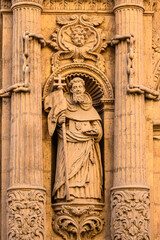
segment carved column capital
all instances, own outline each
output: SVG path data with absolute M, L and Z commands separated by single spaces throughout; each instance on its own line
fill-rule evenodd
M 44 0 L 26 0 L 28 1 L 24 0 L 12 0 L 12 8 L 11 6 L 12 9 L 23 6 L 31 6 L 34 7 L 32 6 L 37 7 L 41 9 L 42 9 L 43 1 Z
M 117 9 L 124 8 L 141 8 L 144 12 L 143 1 L 144 0 L 137 0 L 131 1 L 131 0 L 126 2 L 126 0 L 115 0 L 114 2 L 114 6 L 113 10 L 116 11 Z

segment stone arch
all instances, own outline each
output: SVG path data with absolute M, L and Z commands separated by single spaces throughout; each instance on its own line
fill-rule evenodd
M 83 78 L 85 82 L 86 86 L 86 90 L 91 96 L 93 101 L 93 105 L 98 108 L 100 107 L 102 100 L 101 102 L 102 99 L 106 101 L 113 101 L 113 89 L 111 84 L 106 75 L 97 68 L 93 66 L 87 64 L 81 63 L 71 63 L 73 64 L 68 64 L 59 68 L 50 75 L 46 82 L 44 86 L 43 93 L 43 100 L 52 90 L 53 83 L 54 81 L 54 77 L 56 77 L 59 73 L 62 77 L 66 77 L 67 86 L 64 91 L 67 91 L 69 82 L 74 77 L 78 76 Z

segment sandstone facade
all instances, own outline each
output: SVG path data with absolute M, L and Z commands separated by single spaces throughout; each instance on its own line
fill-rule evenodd
M 0 146 L 1 156 L 0 173 L 1 177 L 0 186 L 0 239 L 5 240 L 27 240 L 76 239 L 137 240 L 160 240 L 160 232 L 159 216 L 160 210 L 160 116 L 160 98 L 159 94 L 160 72 L 160 22 L 160 1 L 148 0 L 41 0 L 1 0 L 0 5 L 0 99 L 0 114 L 1 137 Z M 79 94 L 74 96 L 74 92 Z

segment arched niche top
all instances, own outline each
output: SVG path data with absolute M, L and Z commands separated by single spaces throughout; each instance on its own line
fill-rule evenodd
M 66 79 L 67 87 L 66 85 L 65 91 L 68 91 L 68 85 L 71 79 L 75 77 L 81 77 L 85 82 L 86 91 L 91 95 L 93 102 L 94 107 L 99 107 L 102 99 L 105 100 L 112 101 L 114 97 L 113 96 L 113 89 L 111 84 L 106 75 L 97 68 L 93 66 L 87 64 L 81 63 L 73 63 L 61 67 L 52 73 L 46 81 L 43 91 L 43 99 L 48 96 L 51 91 L 52 91 L 52 87 L 54 82 L 54 78 L 60 75 Z

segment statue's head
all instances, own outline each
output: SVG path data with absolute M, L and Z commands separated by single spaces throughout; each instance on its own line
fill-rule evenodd
M 88 38 L 87 31 L 83 26 L 78 25 L 76 26 L 71 28 L 72 32 L 71 34 L 71 38 L 72 42 L 75 46 L 80 47 L 84 46 L 86 39 Z
M 84 101 L 85 84 L 85 83 L 83 79 L 79 77 L 76 77 L 70 81 L 69 86 L 70 87 L 70 91 L 73 95 L 73 100 L 76 104 L 78 102 L 80 103 Z

